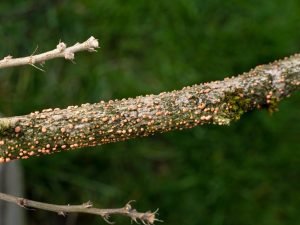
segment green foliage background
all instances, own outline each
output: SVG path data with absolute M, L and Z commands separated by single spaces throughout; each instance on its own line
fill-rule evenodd
M 103 100 L 132 97 L 139 95 L 169 91 L 197 83 L 219 79 L 245 72 L 257 65 L 269 62 L 300 51 L 300 2 L 296 0 L 251 1 L 221 0 L 126 1 L 116 0 L 71 0 L 54 1 L 13 0 L 0 2 L 0 48 L 1 58 L 10 54 L 16 57 L 30 55 L 38 45 L 38 52 L 53 49 L 60 39 L 70 44 L 87 39 L 91 35 L 100 39 L 101 47 L 98 53 L 80 53 L 76 55 L 76 64 L 59 59 L 47 62 L 44 73 L 30 66 L 0 70 L 0 111 L 6 115 L 20 115 L 51 107 L 59 107 Z M 243 116 L 241 120 L 228 127 L 206 126 L 108 145 L 22 161 L 26 183 L 26 197 L 51 203 L 72 204 L 92 200 L 97 207 L 118 207 L 133 199 L 137 200 L 136 207 L 141 210 L 160 208 L 160 217 L 166 224 L 245 225 L 259 224 L 263 225 L 296 224 L 299 220 L 300 198 L 299 111 L 300 95 L 298 93 L 279 104 L 280 111 L 271 116 L 265 111 L 256 111 Z M 42 224 L 105 224 L 99 217 L 87 215 L 63 218 L 49 212 L 27 211 L 27 221 L 29 225 Z M 127 218 L 113 217 L 118 224 L 131 224 Z

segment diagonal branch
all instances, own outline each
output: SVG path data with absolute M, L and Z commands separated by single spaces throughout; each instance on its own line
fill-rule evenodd
M 68 213 L 82 213 L 98 215 L 102 217 L 106 222 L 111 223 L 108 219 L 112 215 L 120 215 L 129 217 L 133 221 L 137 223 L 140 222 L 147 225 L 154 224 L 155 221 L 162 221 L 156 218 L 157 210 L 153 212 L 149 211 L 145 212 L 139 212 L 130 205 L 132 201 L 128 202 L 125 206 L 121 208 L 109 209 L 104 209 L 94 208 L 92 203 L 89 201 L 80 205 L 59 205 L 44 203 L 17 197 L 3 193 L 0 193 L 0 199 L 5 201 L 17 204 L 21 207 L 28 208 L 40 209 L 48 211 L 56 212 L 60 215 L 65 215 Z
M 34 65 L 39 63 L 42 64 L 46 61 L 49 60 L 62 57 L 68 60 L 73 60 L 76 52 L 85 51 L 87 51 L 92 52 L 97 50 L 95 49 L 99 48 L 99 46 L 98 40 L 92 36 L 84 42 L 82 43 L 76 43 L 75 45 L 68 47 L 67 46 L 64 42 L 59 42 L 55 49 L 47 52 L 35 55 L 34 54 L 30 56 L 19 58 L 14 58 L 11 56 L 4 57 L 4 59 L 0 60 L 0 69 L 3 68 L 19 66 L 24 65 L 30 65 L 34 66 Z
M 80 106 L 70 106 L 65 109 L 46 109 L 41 112 L 34 112 L 28 115 L 0 119 L 0 163 L 9 161 L 13 159 L 26 159 L 30 157 L 89 146 L 93 146 L 161 133 L 173 130 L 180 130 L 206 124 L 227 125 L 232 121 L 238 120 L 243 113 L 264 107 L 272 111 L 276 110 L 279 101 L 289 96 L 300 88 L 300 55 L 295 55 L 270 64 L 258 66 L 249 72 L 239 76 L 208 83 L 186 87 L 179 91 L 165 92 L 156 95 L 138 96 L 140 97 L 118 100 L 103 101 L 93 104 L 84 104 Z

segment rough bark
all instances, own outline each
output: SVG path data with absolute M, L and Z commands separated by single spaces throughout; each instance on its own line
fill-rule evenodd
M 207 124 L 227 125 L 232 121 L 239 119 L 243 113 L 258 108 L 266 107 L 270 110 L 275 110 L 278 102 L 300 88 L 300 55 L 295 55 L 267 65 L 259 66 L 247 73 L 220 81 L 211 82 L 184 88 L 178 91 L 164 92 L 157 95 L 151 95 L 119 100 L 102 101 L 94 104 L 84 104 L 80 106 L 70 106 L 65 109 L 47 109 L 40 112 L 34 112 L 29 115 L 0 119 L 0 162 L 7 162 L 14 159 L 25 159 L 30 157 L 89 146 L 93 146 L 135 138 L 173 130 L 191 128 L 198 125 Z

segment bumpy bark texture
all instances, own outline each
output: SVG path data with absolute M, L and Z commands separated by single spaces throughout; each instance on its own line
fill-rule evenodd
M 0 119 L 0 162 L 7 162 L 14 159 L 25 159 L 30 157 L 89 146 L 93 146 L 135 138 L 178 129 L 191 128 L 198 125 L 207 124 L 228 125 L 231 121 L 239 119 L 242 114 L 253 109 L 266 107 L 273 111 L 279 101 L 300 88 L 300 55 L 295 55 L 270 64 L 259 66 L 247 73 L 220 81 L 211 82 L 184 88 L 178 91 L 166 92 L 156 95 L 138 96 L 140 97 L 119 100 L 103 101 L 93 104 L 84 104 L 80 106 L 70 106 L 65 109 L 48 109 L 23 116 Z

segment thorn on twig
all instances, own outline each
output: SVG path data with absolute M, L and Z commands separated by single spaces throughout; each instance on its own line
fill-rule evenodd
M 44 70 L 35 65 L 36 61 L 34 57 L 34 54 L 37 52 L 38 48 L 38 44 L 35 49 L 31 55 L 29 57 L 29 63 L 28 64 L 39 70 L 43 72 L 46 72 Z
M 83 203 L 83 205 L 85 208 L 89 208 L 93 207 L 93 205 L 91 201 L 87 201 L 89 202 Z
M 138 221 L 142 222 L 145 225 L 150 225 L 154 224 L 155 221 L 162 222 L 164 222 L 163 221 L 156 218 L 156 215 L 158 215 L 158 210 L 160 209 L 155 210 L 154 212 L 148 211 L 144 213 L 137 212 L 136 209 L 133 209 L 130 203 L 135 201 L 136 200 L 131 200 L 126 204 L 124 208 L 130 217 L 131 219 L 131 223 L 134 222 L 138 224 L 140 223 Z
M 103 221 L 107 222 L 109 224 L 115 224 L 115 222 L 109 221 L 109 214 L 106 214 L 101 217 L 105 220 Z
M 62 211 L 58 212 L 58 215 L 64 216 L 65 218 L 66 214 L 66 213 Z
M 33 56 L 36 52 L 38 49 L 38 44 L 35 49 L 31 55 L 29 56 Z
M 13 58 L 13 56 L 9 55 L 5 57 L 2 59 L 5 61 L 7 61 Z
M 138 222 L 136 217 L 131 217 L 131 225 L 134 221 L 137 225 L 138 224 L 140 223 Z
M 28 64 L 39 70 L 43 72 L 45 72 L 45 70 L 44 70 L 41 68 L 40 68 L 32 63 Z
M 163 221 L 156 218 L 156 215 L 158 215 L 158 210 L 160 209 L 157 209 L 157 210 L 153 212 L 149 211 L 145 213 L 144 214 L 140 219 L 143 223 L 144 224 L 148 225 L 153 224 L 154 224 L 155 221 L 162 222 L 163 222 Z
M 124 208 L 126 211 L 130 212 L 132 209 L 131 203 L 136 201 L 134 200 L 129 200 L 131 201 L 127 202 Z

